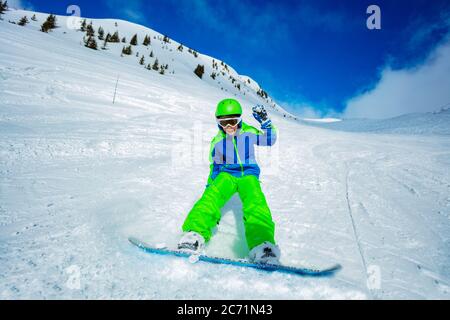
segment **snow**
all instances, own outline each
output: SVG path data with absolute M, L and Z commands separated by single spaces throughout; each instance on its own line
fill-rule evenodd
M 65 17 L 57 17 L 61 27 L 48 34 L 37 31 L 46 15 L 37 13 L 38 22 L 22 27 L 10 23 L 31 12 L 9 11 L 0 25 L 0 299 L 98 299 L 102 298 L 175 299 L 450 299 L 450 142 L 448 135 L 450 120 L 446 112 L 422 115 L 416 114 L 384 121 L 351 120 L 329 123 L 294 121 L 278 105 L 268 110 L 280 133 L 279 141 L 273 148 L 261 150 L 262 185 L 276 222 L 276 236 L 285 264 L 324 265 L 340 262 L 344 269 L 332 278 L 309 278 L 203 263 L 192 264 L 186 260 L 146 254 L 127 242 L 127 237 L 136 236 L 149 243 L 174 245 L 181 235 L 181 226 L 188 211 L 202 193 L 209 170 L 207 157 L 209 141 L 217 129 L 213 117 L 215 104 L 221 99 L 235 94 L 244 104 L 244 117 L 251 125 L 257 125 L 250 115 L 253 104 L 265 103 L 250 86 L 245 96 L 233 90 L 233 85 L 223 78 L 221 84 L 206 76 L 202 81 L 192 73 L 198 60 L 187 52 L 176 52 L 177 44 L 173 40 L 168 49 L 162 49 L 161 42 L 153 39 L 159 33 L 119 20 L 119 32 L 129 40 L 134 33 L 152 35 L 151 51 L 176 74 L 162 75 L 139 66 L 137 57 L 120 57 L 121 44 L 111 45 L 108 51 L 93 51 L 79 44 L 83 33 L 65 28 Z M 243 236 L 241 203 L 235 196 L 223 209 L 223 218 L 207 249 L 209 255 L 244 258 L 248 252 Z M 115 20 L 93 20 L 95 24 L 113 31 Z M 120 75 L 116 104 L 111 103 L 118 74 Z M 200 55 L 208 69 L 212 58 Z M 140 45 L 139 51 L 148 52 Z
M 322 127 L 341 131 L 356 132 L 390 133 L 416 135 L 450 135 L 450 109 L 444 109 L 434 112 L 408 114 L 385 120 L 367 119 L 345 119 L 338 121 L 329 121 L 329 119 L 325 119 L 322 121 L 316 120 L 312 121 L 307 119 L 300 119 L 314 125 L 318 125 Z
M 341 119 L 333 118 L 302 118 L 301 120 L 308 122 L 328 123 L 330 123 L 342 121 Z

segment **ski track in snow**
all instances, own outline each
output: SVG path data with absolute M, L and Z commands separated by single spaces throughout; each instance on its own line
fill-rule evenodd
M 282 250 L 282 261 L 288 264 L 323 265 L 338 262 L 344 267 L 334 278 L 309 278 L 203 263 L 193 265 L 182 259 L 148 255 L 130 245 L 126 239 L 132 235 L 151 243 L 175 244 L 181 234 L 181 225 L 188 211 L 202 193 L 209 170 L 207 160 L 209 141 L 216 131 L 213 113 L 214 103 L 227 96 L 217 88 L 186 73 L 175 76 L 161 76 L 138 67 L 135 60 L 119 59 L 117 52 L 93 52 L 64 39 L 73 35 L 59 31 L 46 35 L 29 28 L 20 30 L 21 39 L 17 40 L 17 26 L 0 21 L 0 233 L 0 299 L 108 298 L 173 299 L 361 299 L 450 298 L 450 141 L 446 135 L 346 132 L 301 124 L 271 113 L 280 133 L 278 144 L 269 150 L 261 150 L 261 156 L 273 159 L 275 164 L 262 161 L 262 184 L 276 223 L 276 238 Z M 247 255 L 239 198 L 235 196 L 223 209 L 223 217 L 207 250 L 211 255 L 241 258 Z M 260 101 L 255 97 L 245 97 L 245 118 L 255 126 L 250 116 L 250 106 Z M 121 76 L 116 105 L 110 104 L 118 72 Z M 191 147 L 182 159 L 177 158 L 180 147 Z

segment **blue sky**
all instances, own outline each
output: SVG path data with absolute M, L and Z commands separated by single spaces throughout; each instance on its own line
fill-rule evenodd
M 430 53 L 444 41 L 448 40 L 450 15 L 450 0 L 392 0 L 388 1 L 372 0 L 298 1 L 226 0 L 222 1 L 204 0 L 131 0 L 125 1 L 111 0 L 87 1 L 83 0 L 57 1 L 27 0 L 21 2 L 31 4 L 33 10 L 65 14 L 68 5 L 75 4 L 80 7 L 82 16 L 93 18 L 120 18 L 143 24 L 201 52 L 223 60 L 235 68 L 239 73 L 251 76 L 277 100 L 289 106 L 293 110 L 308 106 L 318 113 L 342 112 L 348 100 L 375 87 L 379 81 L 383 71 L 387 66 L 394 70 L 414 67 L 422 64 Z M 366 9 L 371 3 L 381 7 L 381 30 L 367 30 L 366 25 Z

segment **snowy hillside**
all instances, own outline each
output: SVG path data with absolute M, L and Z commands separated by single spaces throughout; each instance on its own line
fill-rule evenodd
M 385 120 L 363 119 L 346 119 L 339 121 L 322 121 L 302 119 L 303 122 L 311 125 L 315 125 L 330 129 L 352 132 L 394 133 L 401 134 L 427 135 L 431 134 L 440 135 L 450 135 L 450 109 L 446 108 L 439 111 L 433 112 L 408 114 Z
M 159 81 L 168 81 L 175 78 L 198 82 L 200 79 L 193 73 L 198 65 L 205 67 L 202 81 L 223 91 L 224 95 L 237 97 L 264 104 L 288 117 L 293 117 L 279 106 L 268 96 L 261 96 L 264 91 L 257 82 L 249 77 L 240 75 L 231 67 L 224 62 L 202 54 L 161 34 L 150 29 L 136 24 L 121 20 L 102 20 L 78 18 L 74 17 L 57 16 L 57 28 L 50 31 L 46 40 L 55 44 L 62 41 L 73 49 L 80 49 L 84 47 L 88 37 L 86 32 L 81 31 L 83 20 L 87 26 L 92 25 L 97 46 L 97 50 L 87 54 L 86 58 L 95 63 L 104 59 L 111 63 L 114 59 L 113 70 L 118 63 L 124 67 L 128 66 L 132 70 L 124 69 L 129 73 L 140 68 L 145 69 L 148 73 L 140 72 L 144 76 L 152 77 L 149 73 L 160 73 L 163 68 L 164 75 L 170 79 L 163 79 L 156 77 Z M 42 23 L 46 20 L 48 14 L 30 12 L 21 10 L 12 10 L 5 15 L 4 20 L 13 24 L 19 22 L 22 17 L 27 16 L 29 23 L 23 27 L 29 31 L 40 31 Z M 122 54 L 122 49 L 129 46 L 133 35 L 137 35 L 137 45 L 131 45 L 131 55 Z M 108 34 L 113 35 L 116 31 L 120 41 L 117 43 L 104 41 Z M 104 34 L 100 41 L 99 27 L 103 29 Z M 149 44 L 144 46 L 143 41 L 148 36 Z M 31 19 L 34 14 L 36 19 Z M 156 69 L 152 69 L 156 63 Z M 119 71 L 116 76 L 121 74 Z
M 186 214 L 202 192 L 207 178 L 209 141 L 217 129 L 214 119 L 214 107 L 221 98 L 236 96 L 243 103 L 246 122 L 257 125 L 250 115 L 251 105 L 265 102 L 256 92 L 258 85 L 229 67 L 229 75 L 211 79 L 212 58 L 177 51 L 178 43 L 162 44 L 157 32 L 123 21 L 118 21 L 118 32 L 129 40 L 137 32 L 140 44 L 146 34 L 151 35 L 151 46 L 134 48 L 140 56 L 119 56 L 124 44 L 108 44 L 108 50 L 90 50 L 82 44 L 83 32 L 67 29 L 64 17 L 58 17 L 59 28 L 45 34 L 38 29 L 48 15 L 36 13 L 37 20 L 24 27 L 9 23 L 33 12 L 11 11 L 4 14 L 0 26 L 0 299 L 46 298 L 279 299 L 341 298 L 360 299 L 383 298 L 450 298 L 450 141 L 446 134 L 394 132 L 345 132 L 345 128 L 328 129 L 287 119 L 278 105 L 268 109 L 281 134 L 278 143 L 269 150 L 261 150 L 262 183 L 277 226 L 276 238 L 282 250 L 282 262 L 289 264 L 324 265 L 339 261 L 344 269 L 333 278 L 306 278 L 200 263 L 192 266 L 187 260 L 147 255 L 129 244 L 126 237 L 133 235 L 151 243 L 175 244 L 181 234 L 181 226 Z M 243 258 L 248 254 L 240 221 L 242 217 L 239 198 L 235 197 L 223 208 L 223 218 L 207 249 L 208 254 Z M 164 76 L 139 64 L 140 57 L 144 52 L 146 63 L 155 62 L 149 56 L 151 51 L 168 68 Z M 116 20 L 93 20 L 93 25 L 114 33 Z M 200 60 L 205 66 L 204 79 L 199 79 L 193 72 Z M 443 118 L 450 127 L 448 117 L 431 117 L 422 126 L 431 127 Z M 229 79 L 230 75 L 242 84 L 240 92 Z M 118 75 L 117 103 L 111 104 Z M 320 125 L 344 125 L 344 121 Z

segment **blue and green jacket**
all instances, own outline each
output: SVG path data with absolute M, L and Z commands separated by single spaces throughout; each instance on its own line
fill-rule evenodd
M 255 158 L 255 146 L 270 146 L 274 145 L 277 139 L 277 130 L 272 124 L 267 128 L 259 130 L 241 121 L 238 130 L 234 136 L 230 136 L 225 133 L 221 127 L 216 136 L 212 139 L 210 149 L 210 174 L 208 178 L 208 185 L 222 172 L 226 172 L 236 177 L 241 177 L 247 175 L 253 175 L 259 178 L 260 170 Z

